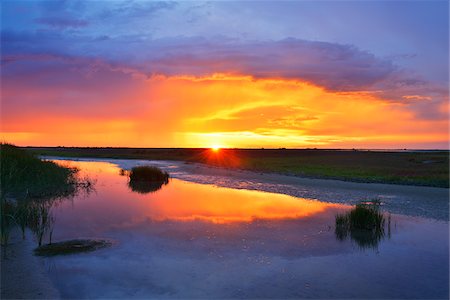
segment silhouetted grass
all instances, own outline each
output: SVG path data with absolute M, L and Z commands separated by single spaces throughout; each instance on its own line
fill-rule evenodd
M 0 241 L 2 245 L 8 244 L 7 243 L 9 238 L 9 234 L 12 227 L 16 225 L 15 218 L 16 214 L 16 210 L 14 204 L 9 201 L 4 201 L 3 198 L 0 202 L 1 215 L 0 224 L 1 228 L 0 235 Z
M 168 182 L 169 177 L 168 173 L 156 167 L 150 166 L 138 166 L 132 168 L 129 174 L 130 181 L 156 182 Z
M 49 236 L 49 242 L 51 245 L 51 238 L 53 230 L 53 227 L 55 220 L 51 209 L 53 204 L 52 201 L 31 201 L 27 203 L 26 220 L 26 224 L 34 234 L 38 242 L 38 246 L 42 245 L 43 238 L 47 233 Z
M 335 222 L 335 231 L 336 237 L 340 240 L 345 240 L 348 236 L 357 243 L 360 247 L 365 248 L 369 247 L 376 248 L 381 239 L 385 236 L 385 218 L 383 214 L 379 209 L 380 205 L 379 201 L 376 200 L 369 203 L 358 204 L 351 210 L 347 213 L 342 215 L 340 214 L 336 215 Z M 390 226 L 390 215 L 388 218 L 389 223 L 388 226 Z
M 169 177 L 168 173 L 156 167 L 150 166 L 140 166 L 134 167 L 128 173 L 130 179 L 128 184 L 132 191 L 138 192 L 143 194 L 153 192 L 158 190 L 164 185 L 168 184 Z
M 1 167 L 0 171 L 1 189 L 0 193 L 1 211 L 1 244 L 7 244 L 10 229 L 14 226 L 19 226 L 24 236 L 26 226 L 29 227 L 36 237 L 40 245 L 45 234 L 50 234 L 50 241 L 54 220 L 51 212 L 51 208 L 57 200 L 67 197 L 75 195 L 80 188 L 87 191 L 92 190 L 92 183 L 88 178 L 80 179 L 75 176 L 78 170 L 74 168 L 64 167 L 49 161 L 43 161 L 26 151 L 10 144 L 0 144 L 0 159 Z
M 0 144 L 0 156 L 1 170 L 0 175 L 2 196 L 12 196 L 16 198 L 40 198 L 49 196 L 69 194 L 73 192 L 76 188 L 76 180 L 74 175 L 78 170 L 74 168 L 62 167 L 53 162 L 47 161 L 43 161 L 30 153 L 24 150 L 9 144 Z

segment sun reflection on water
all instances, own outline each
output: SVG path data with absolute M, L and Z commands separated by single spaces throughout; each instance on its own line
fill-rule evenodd
M 226 188 L 210 185 L 193 183 L 172 178 L 169 184 L 150 194 L 139 194 L 130 191 L 127 186 L 127 176 L 118 176 L 120 169 L 111 163 L 82 161 L 69 163 L 73 166 L 79 167 L 82 171 L 97 174 L 99 181 L 99 189 L 106 189 L 102 193 L 108 195 L 106 204 L 101 200 L 90 203 L 90 205 L 108 205 L 110 210 L 113 206 L 118 206 L 124 215 L 129 209 L 135 220 L 146 218 L 155 221 L 171 220 L 176 221 L 186 221 L 201 220 L 220 224 L 234 222 L 248 222 L 258 219 L 282 219 L 303 218 L 323 212 L 329 208 L 338 208 L 343 205 L 325 203 L 312 200 L 297 198 L 286 195 L 262 192 L 258 191 Z

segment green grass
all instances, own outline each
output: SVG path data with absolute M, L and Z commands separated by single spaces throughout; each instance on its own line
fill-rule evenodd
M 248 157 L 243 161 L 244 169 L 257 170 L 263 172 L 274 172 L 299 176 L 318 178 L 335 179 L 358 182 L 367 182 L 399 184 L 444 187 L 448 188 L 449 184 L 448 153 L 444 152 L 436 153 L 423 153 L 419 152 L 411 153 L 403 153 L 355 152 L 319 152 L 317 153 L 305 153 L 305 155 L 278 157 Z
M 346 214 L 337 214 L 335 220 L 335 231 L 336 237 L 340 240 L 345 240 L 348 236 L 353 240 L 362 248 L 376 248 L 381 240 L 385 235 L 385 227 L 386 219 L 384 215 L 380 210 L 380 203 L 377 199 L 368 203 L 354 205 L 356 206 Z M 390 215 L 388 218 L 388 229 L 390 233 Z
M 221 167 L 242 169 L 260 172 L 270 172 L 304 177 L 334 179 L 358 182 L 388 183 L 395 184 L 430 186 L 449 188 L 449 151 L 434 151 L 398 152 L 321 150 L 307 149 L 302 150 L 288 149 L 222 149 L 218 152 L 214 153 L 208 149 L 156 149 L 134 148 L 72 148 L 56 147 L 54 148 L 28 148 L 34 153 L 42 155 L 72 157 L 111 158 L 160 160 L 180 160 L 190 162 L 197 162 Z
M 0 159 L 1 169 L 0 176 L 2 197 L 29 198 L 40 198 L 57 195 L 71 194 L 74 191 L 76 182 L 75 175 L 78 170 L 73 168 L 62 167 L 53 162 L 41 160 L 29 152 L 9 144 L 0 144 Z
M 49 235 L 50 241 L 54 220 L 51 211 L 52 206 L 58 201 L 67 197 L 75 195 L 80 188 L 89 191 L 92 187 L 92 182 L 88 179 L 81 179 L 77 178 L 76 174 L 79 170 L 72 168 L 64 167 L 49 161 L 42 161 L 30 152 L 10 144 L 0 144 L 0 171 L 1 189 L 0 193 L 1 211 L 1 243 L 6 245 L 8 241 L 9 233 L 12 227 L 19 226 L 22 230 L 23 236 L 27 227 L 34 233 L 39 245 L 41 244 L 44 236 Z

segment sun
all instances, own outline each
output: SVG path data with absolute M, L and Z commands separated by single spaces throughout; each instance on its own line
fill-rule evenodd
M 217 152 L 221 149 L 221 146 L 219 145 L 212 145 L 211 148 L 212 151 Z

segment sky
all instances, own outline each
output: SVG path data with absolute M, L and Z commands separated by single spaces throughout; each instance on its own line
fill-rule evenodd
M 1 1 L 1 140 L 19 145 L 51 146 L 201 147 L 280 148 L 380 148 L 449 149 L 449 1 L 194 1 L 169 2 L 112 1 Z

